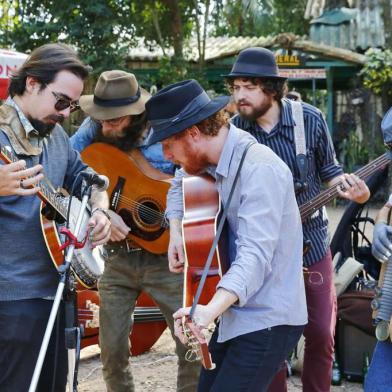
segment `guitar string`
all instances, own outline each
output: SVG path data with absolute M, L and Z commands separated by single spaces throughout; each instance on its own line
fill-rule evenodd
M 331 188 L 327 189 L 320 193 L 319 197 L 317 197 L 318 203 L 315 204 L 314 201 L 310 201 L 300 206 L 300 212 L 303 219 L 307 217 L 308 214 L 316 211 L 330 199 L 337 196 L 338 192 L 337 188 L 342 185 L 342 182 L 337 183 Z M 363 168 L 354 173 L 362 179 L 367 177 L 371 174 L 379 169 L 382 165 L 387 164 L 389 160 L 385 153 L 370 163 Z
M 304 204 L 300 207 L 301 218 L 304 219 L 316 211 L 330 200 L 335 197 L 339 195 L 338 191 L 338 187 L 342 185 L 342 182 L 339 183 L 321 193 L 316 203 L 312 200 Z M 356 174 L 361 177 L 365 178 L 374 172 L 373 168 L 370 167 L 363 171 L 358 171 Z
M 139 207 L 140 205 L 140 208 L 150 212 L 154 214 L 160 215 L 164 215 L 164 214 L 152 208 L 147 206 L 142 203 L 138 202 L 123 195 L 121 195 L 120 194 L 119 199 L 125 201 L 131 205 L 135 205 Z
M 130 207 L 130 210 L 133 211 L 138 210 L 143 213 L 146 217 L 150 218 L 157 219 L 162 223 L 165 221 L 165 217 L 164 213 L 158 211 L 153 209 L 153 208 L 146 206 L 141 203 L 125 198 L 121 196 L 120 195 L 119 199 L 126 207 Z

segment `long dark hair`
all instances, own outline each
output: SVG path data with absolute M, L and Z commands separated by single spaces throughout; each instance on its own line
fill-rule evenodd
M 103 142 L 111 144 L 125 152 L 129 151 L 136 147 L 138 147 L 138 143 L 144 130 L 146 129 L 147 125 L 147 120 L 146 111 L 138 115 L 132 115 L 132 119 L 131 123 L 125 130 L 125 136 L 116 138 L 111 138 L 105 137 L 102 133 L 102 129 L 101 127 L 94 141 Z
M 89 67 L 83 64 L 78 57 L 76 52 L 70 47 L 64 44 L 56 43 L 52 43 L 41 46 L 35 49 L 20 68 L 12 73 L 8 90 L 10 96 L 21 95 L 25 92 L 26 84 L 26 80 L 28 76 L 35 78 L 41 85 L 41 89 L 54 80 L 58 72 L 65 70 L 72 72 L 82 80 L 86 79 L 89 73 Z

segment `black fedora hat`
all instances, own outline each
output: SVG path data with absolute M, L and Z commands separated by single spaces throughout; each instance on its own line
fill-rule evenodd
M 279 79 L 283 80 L 288 78 L 279 76 L 278 68 L 274 54 L 268 49 L 260 47 L 253 47 L 242 50 L 239 54 L 229 75 L 221 75 L 227 78 L 239 78 L 261 77 Z
M 168 86 L 159 91 L 146 104 L 146 109 L 147 117 L 153 129 L 146 143 L 150 145 L 163 140 L 192 126 L 206 119 L 225 107 L 229 100 L 228 96 L 218 97 L 212 100 L 196 80 L 186 80 Z

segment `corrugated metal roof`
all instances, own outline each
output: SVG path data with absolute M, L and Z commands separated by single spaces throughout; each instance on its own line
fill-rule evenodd
M 355 0 L 355 8 L 351 9 L 352 13 L 352 18 L 342 18 L 343 14 L 348 15 L 347 9 L 343 8 L 336 10 L 328 10 L 323 12 L 321 16 L 315 19 L 311 22 L 310 33 L 310 38 L 312 41 L 352 50 L 365 50 L 371 47 L 381 47 L 385 44 L 384 33 L 384 26 L 382 18 L 382 9 L 381 0 Z M 334 13 L 336 22 L 341 19 L 340 23 L 330 23 Z
M 343 60 L 358 64 L 363 64 L 366 60 L 365 56 L 342 48 L 329 46 L 306 40 L 292 34 L 281 34 L 274 37 L 211 37 L 206 40 L 206 53 L 205 58 L 207 62 L 214 60 L 237 55 L 243 49 L 256 46 L 271 48 L 287 48 L 300 50 L 326 57 Z M 142 40 L 138 46 L 129 50 L 128 61 L 149 61 L 147 62 L 158 61 L 163 55 L 162 50 L 158 47 L 150 49 L 141 45 Z M 199 56 L 195 42 L 189 42 L 184 49 L 184 56 L 189 61 L 197 61 Z M 169 56 L 174 52 L 168 51 Z

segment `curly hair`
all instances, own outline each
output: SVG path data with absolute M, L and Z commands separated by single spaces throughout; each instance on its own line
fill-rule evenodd
M 248 78 L 237 78 L 244 82 L 249 82 L 260 87 L 264 93 L 268 95 L 273 96 L 275 100 L 279 102 L 286 94 L 288 90 L 287 84 L 286 80 L 272 78 L 254 77 Z M 233 84 L 235 79 L 230 77 L 226 82 L 229 90 L 232 93 Z

